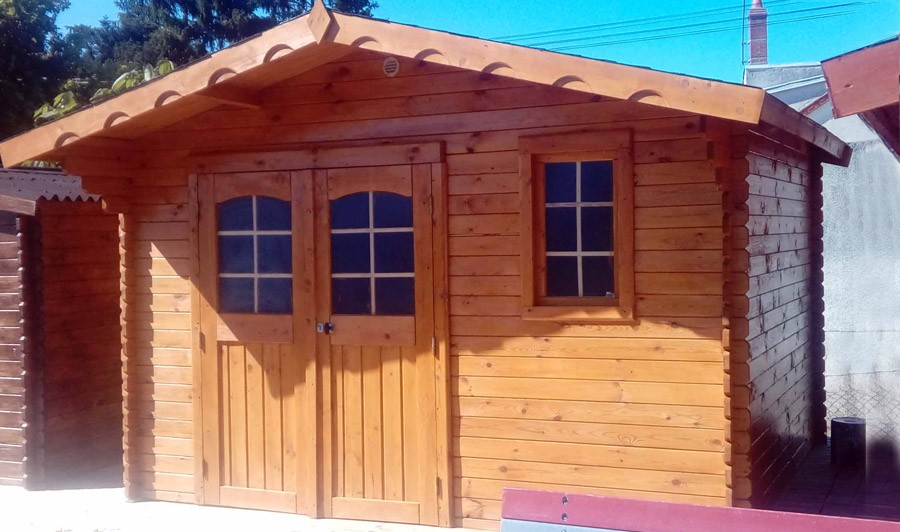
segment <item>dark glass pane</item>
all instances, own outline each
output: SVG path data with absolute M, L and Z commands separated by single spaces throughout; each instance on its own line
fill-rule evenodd
M 252 278 L 219 278 L 219 311 L 225 313 L 249 313 L 254 311 L 254 282 Z
M 586 161 L 581 163 L 582 167 L 581 172 L 582 181 L 581 186 L 581 202 L 606 202 L 613 201 L 613 167 L 611 161 Z
M 412 232 L 403 232 L 401 233 L 387 233 L 375 234 L 375 271 L 379 273 L 395 273 L 399 272 L 408 273 L 414 272 L 414 248 Z
M 563 163 L 545 163 L 545 200 L 547 203 L 570 202 L 576 201 L 576 163 L 572 162 L 567 162 Z
M 577 246 L 576 209 L 573 207 L 546 207 L 546 247 L 547 251 L 577 251 Z
M 258 251 L 257 249 L 258 273 L 291 273 L 292 269 L 291 237 L 286 235 L 258 235 L 257 239 Z
M 584 257 L 582 266 L 583 270 L 583 291 L 585 296 L 613 296 L 615 288 L 614 267 L 614 257 Z
M 218 205 L 219 226 L 219 230 L 225 231 L 236 230 L 253 230 L 252 207 L 252 197 L 242 197 L 226 201 Z
M 219 273 L 251 273 L 254 271 L 253 266 L 253 236 L 232 236 L 219 236 Z
M 348 229 L 369 228 L 369 200 L 368 193 L 363 192 L 345 196 L 331 201 L 331 225 L 332 229 Z
M 376 281 L 376 315 L 414 315 L 415 311 L 415 291 L 413 278 L 378 278 Z
M 350 279 L 332 279 L 332 312 L 336 314 L 367 315 L 371 314 L 371 307 L 370 280 L 367 278 L 352 278 Z
M 577 261 L 577 257 L 560 257 L 546 256 L 547 268 L 547 296 L 578 296 L 578 282 Z
M 262 230 L 291 230 L 291 213 L 290 202 L 274 198 L 261 196 L 257 198 L 257 229 Z
M 332 273 L 370 273 L 369 234 L 333 234 L 331 243 L 332 247 Z
M 610 207 L 584 207 L 581 212 L 582 234 L 582 250 L 587 251 L 613 251 L 613 209 Z
M 412 198 L 391 193 L 375 192 L 373 200 L 374 202 L 374 227 L 380 228 L 395 227 L 412 227 L 413 219 L 413 215 Z
M 263 313 L 290 313 L 292 308 L 292 280 L 289 278 L 260 278 L 258 281 L 258 312 Z

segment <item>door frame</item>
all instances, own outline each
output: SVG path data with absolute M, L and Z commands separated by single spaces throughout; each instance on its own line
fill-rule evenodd
M 219 455 L 218 434 L 210 434 L 204 428 L 216 413 L 204 408 L 204 393 L 218 394 L 217 378 L 210 375 L 214 368 L 204 367 L 201 310 L 205 306 L 210 310 L 216 287 L 202 285 L 200 238 L 201 224 L 209 222 L 200 218 L 200 198 L 211 193 L 200 186 L 199 174 L 265 171 L 292 171 L 292 204 L 301 206 L 292 215 L 295 242 L 293 250 L 302 249 L 304 255 L 294 257 L 294 291 L 302 290 L 304 300 L 316 301 L 315 269 L 319 267 L 320 258 L 315 254 L 315 227 L 301 223 L 302 218 L 315 219 L 319 210 L 315 204 L 316 169 L 391 166 L 406 164 L 430 168 L 432 187 L 432 254 L 435 378 L 436 385 L 434 403 L 436 420 L 435 449 L 436 472 L 435 487 L 437 525 L 446 527 L 452 525 L 450 454 L 451 447 L 448 243 L 448 184 L 444 142 L 425 142 L 310 149 L 305 148 L 265 151 L 191 154 L 189 161 L 188 190 L 189 194 L 191 307 L 192 322 L 195 501 L 199 504 L 216 504 L 218 499 L 205 491 L 204 486 L 212 474 L 217 475 L 219 464 L 208 463 L 206 457 Z M 305 415 L 299 425 L 316 428 L 303 435 L 298 451 L 305 454 L 299 461 L 298 510 L 312 517 L 330 517 L 331 463 L 321 455 L 324 451 L 330 461 L 332 439 L 323 420 L 330 419 L 330 390 L 322 384 L 330 382 L 320 357 L 321 343 L 314 332 L 317 304 L 296 308 L 293 315 L 296 344 L 309 353 L 316 353 L 316 362 L 305 367 Z M 315 257 L 315 267 L 309 271 L 304 257 Z

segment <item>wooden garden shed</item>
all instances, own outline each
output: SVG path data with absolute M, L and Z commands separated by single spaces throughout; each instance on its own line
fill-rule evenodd
M 760 505 L 814 442 L 825 436 L 822 403 L 821 163 L 847 164 L 851 151 L 839 139 L 759 89 L 504 44 L 332 12 L 318 2 L 310 13 L 142 86 L 0 144 L 7 165 L 34 158 L 58 161 L 122 218 L 122 278 L 126 488 L 130 497 L 278 510 L 309 515 L 497 528 L 502 487 L 533 487 L 716 505 Z
M 121 474 L 122 432 L 122 406 L 118 247 L 118 216 L 103 211 L 100 198 L 83 192 L 79 179 L 49 170 L 0 169 L 0 484 L 20 485 L 28 488 L 91 487 L 114 485 Z

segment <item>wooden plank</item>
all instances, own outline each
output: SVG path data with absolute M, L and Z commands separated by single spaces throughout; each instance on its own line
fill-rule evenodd
M 296 511 L 297 499 L 296 493 L 227 486 L 221 486 L 220 491 L 220 503 L 225 506 L 258 510 L 265 510 L 292 513 Z
M 721 400 L 721 386 L 710 384 L 656 383 L 535 378 L 521 377 L 512 378 L 472 377 L 460 377 L 456 386 L 458 395 L 473 397 L 493 397 L 571 400 L 592 400 L 606 402 L 629 402 L 651 404 L 669 404 L 695 406 L 717 406 Z
M 365 455 L 363 406 L 362 357 L 362 349 L 357 346 L 343 346 L 343 414 L 344 424 L 343 431 L 344 493 L 346 497 L 357 498 L 365 498 Z
M 228 345 L 221 348 L 228 353 L 227 359 L 229 366 L 229 385 L 230 397 L 229 419 L 230 427 L 226 427 L 230 431 L 229 446 L 231 457 L 230 463 L 231 469 L 231 486 L 249 488 L 249 449 L 248 420 L 252 414 L 248 412 L 247 360 L 246 349 L 242 346 L 232 346 Z
M 363 345 L 378 346 L 387 346 L 410 345 L 415 343 L 415 321 L 413 317 L 407 316 L 368 316 L 346 315 L 331 315 L 331 321 L 334 327 L 334 332 L 330 335 L 332 345 L 359 346 Z
M 380 499 L 384 497 L 384 468 L 383 461 L 384 429 L 382 415 L 382 359 L 381 348 L 374 346 L 363 346 L 361 354 L 362 390 L 362 401 L 360 405 L 363 424 L 362 428 L 364 493 L 367 499 Z
M 401 362 L 400 347 L 381 347 L 381 354 L 382 363 L 381 368 L 383 447 L 383 462 L 384 498 L 388 500 L 404 500 L 403 425 Z
M 425 488 L 420 488 L 421 481 L 415 466 L 420 460 L 419 442 L 420 432 L 413 420 L 417 420 L 422 402 L 418 392 L 418 383 L 415 366 L 417 361 L 416 350 L 412 347 L 401 347 L 401 368 L 403 412 L 403 434 L 404 492 L 405 500 L 410 502 L 419 501 Z
M 515 419 L 527 419 L 551 421 L 569 421 L 595 423 L 633 424 L 640 425 L 705 428 L 712 429 L 723 429 L 725 420 L 721 406 L 703 407 L 653 404 L 649 405 L 629 403 L 607 403 L 588 401 L 467 397 L 456 397 L 454 411 L 454 416 Z
M 283 477 L 283 446 L 284 435 L 283 431 L 282 402 L 286 396 L 282 393 L 281 358 L 281 351 L 280 346 L 264 343 L 261 350 L 262 360 L 261 368 L 263 385 L 262 396 L 264 459 L 265 490 L 285 491 Z
M 370 519 L 374 516 L 378 516 L 379 520 L 387 522 L 418 524 L 420 520 L 419 511 L 420 504 L 416 502 L 363 499 L 340 497 L 335 497 L 332 502 L 333 508 L 332 513 L 334 518 L 345 519 Z

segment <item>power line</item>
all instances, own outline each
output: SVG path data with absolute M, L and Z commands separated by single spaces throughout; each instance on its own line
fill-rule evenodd
M 567 51 L 630 43 L 667 39 L 688 36 L 723 32 L 728 31 L 741 30 L 743 26 L 733 26 L 690 31 L 672 34 L 646 36 L 607 42 L 595 42 L 552 48 L 547 48 L 554 51 Z M 858 10 L 849 10 L 833 13 L 825 13 L 803 17 L 769 22 L 769 26 L 781 24 L 792 23 L 807 21 L 830 18 L 858 12 Z
M 528 44 L 534 47 L 554 47 L 560 45 L 568 45 L 590 40 L 615 38 L 657 33 L 665 31 L 672 31 L 706 27 L 744 21 L 741 17 L 724 19 L 650 29 L 628 31 L 583 37 L 551 40 Z M 874 2 L 854 1 L 841 4 L 800 9 L 793 10 L 770 15 L 771 18 L 800 14 L 834 10 L 865 5 Z
M 494 37 L 493 40 L 512 41 L 533 40 L 533 39 L 574 34 L 601 29 L 610 29 L 640 26 L 661 22 L 668 22 L 708 17 L 712 15 L 729 12 L 743 6 L 732 5 L 734 6 L 686 12 L 672 15 L 662 15 L 598 24 L 558 29 Z M 770 6 L 777 5 L 781 7 L 794 4 L 807 3 L 801 0 L 771 0 L 766 4 Z

